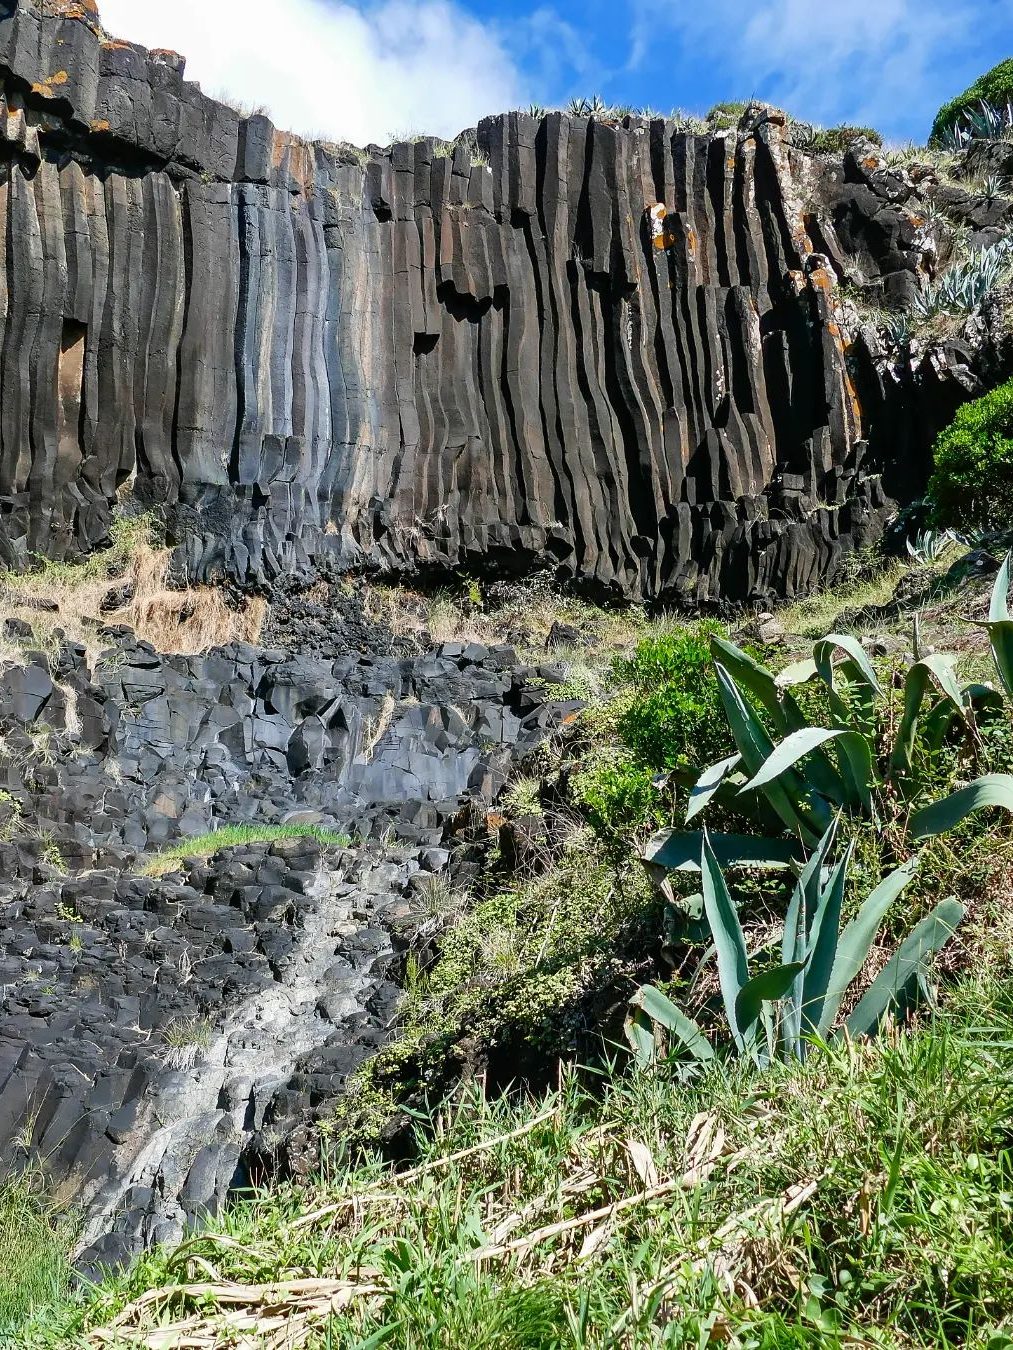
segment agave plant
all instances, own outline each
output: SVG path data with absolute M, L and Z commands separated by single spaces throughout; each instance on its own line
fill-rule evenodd
M 909 556 L 921 565 L 937 563 L 950 547 L 963 542 L 953 530 L 944 531 L 927 529 L 917 533 L 914 540 L 908 539 L 906 545 Z
M 1013 266 L 1013 239 L 1003 239 L 993 245 L 972 251 L 966 258 L 954 263 L 935 281 L 915 298 L 913 309 L 922 318 L 928 318 L 943 312 L 973 312 L 1004 278 Z
M 917 658 L 906 672 L 903 709 L 891 742 L 881 749 L 880 726 L 888 698 L 864 649 L 855 637 L 833 633 L 815 643 L 812 659 L 788 668 L 776 676 L 739 647 L 718 635 L 712 638 L 711 647 L 720 696 L 737 752 L 705 770 L 691 786 L 687 825 L 715 803 L 752 818 L 761 828 L 782 830 L 813 847 L 839 811 L 878 822 L 880 796 L 888 781 L 899 793 L 919 785 L 912 780 L 915 752 L 920 739 L 931 750 L 939 750 L 956 721 L 975 735 L 975 710 L 994 702 L 997 696 L 988 685 L 959 683 L 955 674 L 956 656 L 933 654 Z M 792 691 L 813 680 L 824 688 L 828 726 L 812 725 Z M 666 832 L 653 840 L 646 861 L 661 867 L 675 832 Z
M 1009 179 L 1001 175 L 994 174 L 986 177 L 982 183 L 982 196 L 990 202 L 999 197 L 1009 195 L 1013 189 Z
M 836 821 L 827 831 L 799 875 L 785 919 L 780 963 L 752 975 L 743 928 L 709 838 L 704 837 L 701 860 L 704 912 L 713 937 L 721 995 L 735 1053 L 762 1068 L 776 1058 L 804 1060 L 812 1045 L 833 1035 L 844 996 L 862 970 L 888 910 L 917 871 L 920 854 L 890 875 L 867 897 L 853 920 L 842 929 L 842 910 L 853 844 L 833 866 L 829 862 L 836 831 Z M 952 898 L 941 903 L 912 930 L 848 1017 L 843 1027 L 850 1036 L 873 1035 L 887 1011 L 901 1003 L 914 983 L 923 982 L 928 961 L 949 939 L 964 917 L 964 907 Z M 717 1052 L 699 1025 L 656 988 L 647 985 L 635 995 L 625 1030 L 640 1064 L 647 1064 L 656 1056 L 657 1028 L 664 1029 L 698 1065 L 714 1059 Z
M 1013 813 L 1013 774 L 990 774 L 982 777 L 942 799 L 914 813 L 911 820 L 911 828 L 914 838 L 927 838 L 951 831 L 971 815 L 986 808 L 1002 808 Z M 983 625 L 988 635 L 997 675 L 1005 697 L 1013 702 L 1013 619 L 1009 607 L 1009 594 L 1013 571 L 1013 551 L 1006 558 L 998 574 L 991 598 L 988 619 Z

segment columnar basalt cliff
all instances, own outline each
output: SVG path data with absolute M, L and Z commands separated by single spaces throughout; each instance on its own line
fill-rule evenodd
M 314 557 L 391 568 L 552 568 L 603 592 L 687 601 L 746 600 L 803 590 L 881 527 L 884 467 L 853 380 L 836 282 L 857 262 L 910 276 L 921 263 L 915 240 L 868 220 L 896 208 L 874 194 L 843 245 L 832 224 L 841 175 L 789 146 L 783 115 L 754 107 L 736 134 L 689 136 L 662 119 L 611 124 L 552 113 L 537 121 L 517 111 L 486 120 L 447 155 L 430 139 L 371 153 L 302 141 L 209 99 L 183 77 L 183 59 L 106 38 L 93 0 L 8 0 L 0 6 L 0 74 L 3 80 L 0 297 L 0 559 L 17 567 L 33 552 L 67 557 L 99 545 L 126 484 L 145 502 L 166 506 L 185 574 L 265 585 L 283 573 L 311 574 Z

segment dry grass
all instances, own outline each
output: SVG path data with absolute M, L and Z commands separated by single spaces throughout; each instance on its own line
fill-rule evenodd
M 80 563 L 68 564 L 43 561 L 32 573 L 8 573 L 0 577 L 0 619 L 17 619 L 31 627 L 31 637 L 0 637 L 0 662 L 23 664 L 30 652 L 41 652 L 52 665 L 59 652 L 61 636 L 84 645 L 91 666 L 109 643 L 99 634 L 105 625 L 125 625 L 161 652 L 192 655 L 238 640 L 256 642 L 267 617 L 267 602 L 258 598 L 247 599 L 240 610 L 229 607 L 219 590 L 204 586 L 175 589 L 168 584 L 171 550 L 156 544 L 149 517 L 121 520 L 114 526 L 112 547 Z M 103 610 L 113 592 L 122 589 L 126 598 L 121 606 Z

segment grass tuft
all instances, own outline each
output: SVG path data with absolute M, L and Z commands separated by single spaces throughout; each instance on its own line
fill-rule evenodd
M 160 877 L 174 871 L 182 861 L 189 859 L 209 858 L 227 849 L 265 842 L 269 843 L 302 838 L 313 839 L 322 846 L 347 847 L 350 842 L 349 836 L 312 825 L 289 824 L 285 825 L 253 825 L 224 827 L 206 834 L 185 839 L 161 851 L 142 868 L 142 875 Z

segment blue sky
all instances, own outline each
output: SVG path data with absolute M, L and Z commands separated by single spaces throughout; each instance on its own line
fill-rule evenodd
M 486 113 L 533 102 L 558 106 L 574 95 L 601 94 L 608 102 L 703 112 L 718 99 L 764 98 L 812 121 L 874 124 L 892 141 L 924 140 L 936 107 L 1001 58 L 1013 55 L 1013 0 L 715 0 L 542 0 L 521 4 L 500 0 L 172 0 L 99 0 L 107 29 L 148 46 L 173 46 L 188 56 L 188 74 L 209 90 L 267 106 L 280 126 L 362 143 L 410 130 L 451 136 Z

